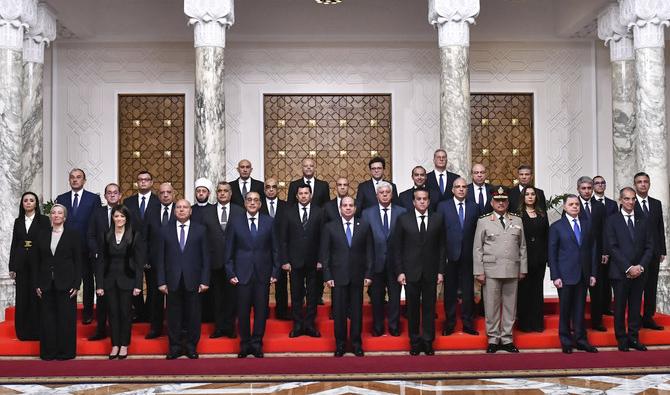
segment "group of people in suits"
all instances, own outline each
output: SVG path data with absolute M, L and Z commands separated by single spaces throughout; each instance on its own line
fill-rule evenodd
M 14 228 L 9 274 L 17 280 L 16 330 L 19 340 L 41 340 L 42 359 L 70 359 L 76 355 L 76 296 L 83 281 L 83 325 L 92 323 L 95 293 L 97 330 L 88 340 L 103 340 L 111 332 L 110 360 L 127 358 L 132 321 L 150 322 L 147 340 L 162 336 L 167 312 L 168 360 L 180 357 L 197 358 L 201 321 L 215 323 L 210 338 L 240 338 L 239 357 L 263 357 L 263 340 L 269 309 L 270 286 L 275 285 L 275 317 L 293 321 L 288 337 L 321 337 L 315 320 L 325 287 L 331 289 L 336 358 L 351 350 L 355 356 L 363 356 L 363 293 L 367 286 L 372 306 L 372 336 L 400 336 L 401 292 L 405 288 L 410 355 L 434 355 L 437 290 L 442 283 L 445 315 L 441 333 L 445 337 L 456 332 L 459 298 L 462 333 L 477 335 L 475 285 L 481 286 L 489 354 L 501 350 L 519 352 L 511 338 L 514 325 L 523 331 L 544 331 L 542 278 L 548 265 L 560 299 L 560 341 L 566 354 L 576 348 L 591 352 L 598 351 L 586 339 L 585 308 L 587 291 L 591 297 L 591 328 L 603 331 L 602 314 L 609 314 L 614 290 L 615 331 L 620 350 L 646 348 L 639 341 L 638 328 L 663 329 L 653 321 L 659 263 L 665 256 L 664 227 L 660 202 L 648 196 L 650 178 L 643 172 L 635 176 L 634 187 L 621 190 L 618 204 L 604 196 L 606 182 L 601 176 L 579 178 L 576 195 L 566 196 L 562 218 L 550 226 L 544 193 L 532 184 L 532 169 L 525 165 L 518 168 L 518 185 L 508 188 L 489 185 L 484 165 L 474 164 L 471 183 L 447 170 L 447 152 L 438 148 L 433 157 L 434 171 L 418 165 L 411 170 L 412 187 L 399 193 L 395 185 L 384 179 L 386 161 L 378 156 L 369 160 L 370 179 L 360 183 L 354 198 L 347 178 L 336 179 L 336 195 L 332 200 L 327 181 L 316 179 L 316 163 L 309 157 L 302 161 L 302 175 L 289 184 L 287 201 L 278 198 L 278 181 L 270 177 L 263 182 L 252 178 L 252 164 L 246 159 L 237 163 L 238 179 L 215 184 L 203 178 L 195 183 L 195 204 L 176 198 L 171 183 L 161 183 L 154 195 L 152 174 L 144 170 L 137 175 L 137 193 L 121 201 L 122 192 L 115 182 L 104 187 L 105 207 L 97 195 L 85 190 L 85 172 L 74 168 L 69 176 L 71 190 L 59 196 L 48 217 L 41 215 L 38 197 L 29 191 L 23 195 Z M 639 314 L 644 293 L 644 316 Z

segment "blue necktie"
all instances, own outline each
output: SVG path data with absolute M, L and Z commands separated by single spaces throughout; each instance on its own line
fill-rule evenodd
M 445 187 L 444 183 L 443 174 L 440 174 L 439 177 L 439 183 L 440 193 L 443 194 L 444 194 Z
M 251 237 L 255 239 L 257 235 L 257 227 L 255 223 L 255 217 L 252 217 L 248 219 L 251 221 L 250 229 Z
M 458 213 L 459 217 L 459 221 L 462 229 L 464 226 L 464 213 L 463 202 L 459 203 Z
M 573 227 L 573 228 L 578 245 L 582 246 L 581 245 L 581 230 L 577 221 L 577 219 L 573 219 L 574 226 Z
M 390 231 L 388 216 L 388 208 L 383 208 L 384 213 L 383 216 L 383 226 L 386 237 L 388 238 Z
M 142 220 L 144 219 L 144 217 L 146 206 L 146 201 L 145 203 L 146 197 L 144 196 L 142 196 L 141 201 L 140 208 L 139 206 L 140 211 L 140 215 Z
M 79 205 L 79 197 L 78 193 L 75 193 L 74 196 L 72 207 L 72 215 L 75 216 Z
M 484 211 L 484 203 L 483 188 L 481 187 L 479 187 L 479 198 L 478 205 L 480 213 L 483 213 Z
M 627 220 L 627 226 L 632 240 L 633 239 L 634 241 L 634 225 L 631 217 L 633 216 L 631 215 L 627 215 L 628 219 Z
M 181 251 L 183 252 L 185 247 L 186 238 L 185 231 L 185 225 L 181 223 L 180 228 L 181 228 L 180 233 L 180 237 L 179 242 Z
M 351 232 L 350 222 L 346 222 L 346 236 L 349 248 L 350 246 L 351 248 L 352 236 L 352 230 Z

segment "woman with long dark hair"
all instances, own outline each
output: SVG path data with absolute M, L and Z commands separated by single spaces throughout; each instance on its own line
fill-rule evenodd
M 525 279 L 519 282 L 517 309 L 517 325 L 520 330 L 526 332 L 542 332 L 544 328 L 544 320 L 543 309 L 544 305 L 543 282 L 547 265 L 548 256 L 547 252 L 549 224 L 546 212 L 542 208 L 538 201 L 534 187 L 530 186 L 524 188 L 521 194 L 523 198 L 518 211 L 522 219 L 527 250 L 528 268 L 528 273 Z
M 18 340 L 39 340 L 40 326 L 40 312 L 39 299 L 34 291 L 33 276 L 32 256 L 35 252 L 33 248 L 39 234 L 49 228 L 49 218 L 41 214 L 39 198 L 32 192 L 26 192 L 22 195 L 19 207 L 19 214 L 14 223 L 9 261 L 9 272 L 10 278 L 14 279 L 16 287 L 15 298 L 15 330 Z
M 105 242 L 102 254 L 99 254 L 95 272 L 97 288 L 96 292 L 98 296 L 105 296 L 109 312 L 112 348 L 108 359 L 125 359 L 128 354 L 128 347 L 130 343 L 132 318 L 131 314 L 132 298 L 141 293 L 145 252 L 143 242 L 139 233 L 133 230 L 130 221 L 130 213 L 127 207 L 122 205 L 113 208 L 111 212 L 111 227 L 105 237 Z
M 50 211 L 51 227 L 42 232 L 38 237 L 36 252 L 34 256 L 36 269 L 34 276 L 35 291 L 41 302 L 40 358 L 44 360 L 64 360 L 76 358 L 76 306 L 77 294 L 81 284 L 81 270 L 82 264 L 81 239 L 77 230 L 65 228 L 64 225 L 68 210 L 61 204 L 55 204 Z

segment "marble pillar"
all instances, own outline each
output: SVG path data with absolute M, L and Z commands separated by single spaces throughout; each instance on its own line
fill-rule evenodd
M 196 61 L 195 96 L 195 167 L 194 178 L 204 177 L 215 183 L 226 179 L 226 170 L 224 69 L 225 32 L 234 22 L 234 5 L 233 0 L 212 1 L 208 0 L 184 0 L 184 13 L 189 16 L 189 24 L 194 26 L 194 41 Z
M 620 12 L 618 4 L 611 4 L 603 10 L 598 17 L 598 35 L 610 49 L 611 72 L 613 147 L 613 171 L 614 175 L 612 193 L 615 193 L 625 186 L 631 186 L 634 175 L 638 170 L 635 138 L 636 114 L 635 110 L 636 97 L 635 57 L 632 34 L 627 26 L 620 21 Z
M 8 276 L 8 268 L 13 224 L 18 212 L 18 205 L 22 192 L 21 188 L 22 108 L 21 92 L 23 69 L 23 56 L 22 52 L 24 31 L 35 21 L 37 4 L 34 0 L 19 1 L 15 0 L 1 0 L 0 5 L 0 187 L 0 204 L 4 207 L 0 212 L 0 232 L 6 237 L 0 238 L 0 318 L 4 318 L 4 308 L 14 302 L 14 283 Z
M 438 40 L 440 51 L 441 68 L 440 89 L 440 146 L 447 151 L 450 170 L 468 178 L 471 170 L 470 103 L 469 58 L 469 25 L 474 23 L 474 18 L 478 15 L 480 7 L 479 0 L 429 0 L 429 22 L 438 29 Z
M 22 132 L 21 183 L 23 191 L 31 191 L 37 194 L 42 202 L 45 201 L 43 194 L 43 171 L 44 167 L 43 150 L 43 67 L 45 46 L 56 38 L 56 19 L 52 10 L 46 4 L 40 3 L 37 9 L 37 20 L 25 36 L 23 44 L 22 125 Z
M 623 0 L 620 5 L 621 21 L 632 29 L 635 52 L 635 70 L 637 81 L 636 99 L 637 103 L 636 141 L 637 151 L 637 161 L 639 170 L 649 173 L 651 181 L 650 195 L 660 200 L 662 204 L 665 224 L 666 244 L 668 246 L 668 238 L 670 190 L 668 171 L 668 143 L 666 127 L 665 67 L 664 44 L 665 46 L 664 28 L 670 24 L 670 3 L 666 0 Z M 658 284 L 658 301 L 657 310 L 670 313 L 670 273 L 667 259 L 661 262 Z

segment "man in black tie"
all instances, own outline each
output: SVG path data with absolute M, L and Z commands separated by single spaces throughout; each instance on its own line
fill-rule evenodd
M 546 213 L 546 200 L 545 195 L 542 189 L 533 186 L 533 175 L 531 166 L 525 164 L 518 167 L 517 172 L 517 178 L 519 182 L 517 186 L 508 189 L 509 207 L 508 211 L 512 213 L 518 213 L 520 206 L 523 202 L 521 195 L 522 190 L 528 186 L 532 186 L 536 193 L 537 203 Z
M 330 191 L 328 183 L 315 177 L 315 172 L 316 164 L 314 160 L 310 158 L 304 158 L 301 164 L 302 172 L 302 178 L 291 181 L 288 191 L 287 200 L 289 205 L 296 205 L 296 199 L 297 187 L 302 184 L 309 185 L 312 189 L 312 204 L 321 207 L 330 200 Z
M 358 216 L 367 208 L 372 206 L 377 205 L 376 191 L 376 187 L 384 178 L 385 165 L 386 163 L 384 158 L 380 157 L 373 157 L 368 163 L 371 179 L 361 182 L 358 186 L 356 198 L 356 205 Z M 396 185 L 387 180 L 392 186 L 393 191 L 392 193 L 394 202 L 398 203 L 398 194 Z
M 97 208 L 92 215 L 87 234 L 88 247 L 91 254 L 95 259 L 103 253 L 105 237 L 110 228 L 111 220 L 111 213 L 112 209 L 120 204 L 121 195 L 119 186 L 114 183 L 110 183 L 105 188 L 104 196 L 107 202 L 107 206 Z M 96 316 L 97 326 L 95 334 L 88 338 L 89 341 L 101 340 L 106 338 L 107 308 L 105 301 L 105 296 L 97 296 L 96 305 Z M 96 284 L 96 289 L 103 288 L 101 284 Z
M 186 199 L 180 199 L 174 207 L 176 221 L 171 222 L 164 227 L 160 229 L 160 239 L 157 251 L 157 282 L 159 291 L 167 296 L 169 349 L 166 359 L 175 359 L 184 354 L 190 359 L 198 359 L 197 346 L 200 338 L 201 326 L 201 313 L 200 294 L 207 291 L 209 287 L 210 266 L 206 230 L 204 226 L 190 220 L 191 210 L 191 205 Z M 184 341 L 182 346 L 182 337 Z
M 487 171 L 484 165 L 480 164 L 475 164 L 472 168 L 472 183 L 468 184 L 467 200 L 475 203 L 479 211 L 479 215 L 487 214 L 493 211 L 492 205 L 490 203 L 493 191 L 493 186 L 486 182 L 487 175 Z
M 304 184 L 298 187 L 296 199 L 299 203 L 295 206 L 289 206 L 282 219 L 280 226 L 280 260 L 282 270 L 289 274 L 291 287 L 291 308 L 293 323 L 293 328 L 289 334 L 291 338 L 303 335 L 314 337 L 321 337 L 320 332 L 316 329 L 315 320 L 317 309 L 318 294 L 317 287 L 317 268 L 320 238 L 322 228 L 325 223 L 325 217 L 322 209 L 311 204 L 311 189 L 308 185 Z M 303 314 L 303 303 L 306 299 L 306 309 Z
M 624 187 L 620 192 L 621 211 L 608 218 L 606 225 L 606 238 L 610 254 L 609 277 L 614 289 L 614 306 L 615 334 L 619 350 L 626 352 L 631 348 L 641 351 L 645 351 L 647 347 L 639 342 L 640 314 L 642 299 L 642 294 L 645 287 L 645 275 L 654 258 L 653 243 L 653 225 L 648 221 L 648 217 L 640 212 L 635 213 L 636 195 L 635 190 L 629 187 Z
M 458 174 L 447 171 L 448 156 L 446 150 L 440 148 L 435 151 L 433 159 L 434 165 L 434 170 L 427 174 L 427 179 L 426 184 L 427 188 L 436 192 L 439 199 L 437 203 L 450 197 L 451 197 L 453 183 L 456 178 L 461 177 Z
M 157 268 L 162 262 L 159 255 L 161 246 L 162 229 L 169 226 L 175 221 L 174 202 L 174 189 L 172 185 L 166 182 L 159 185 L 159 197 L 160 205 L 159 209 L 150 213 L 145 213 L 148 217 L 146 234 L 149 253 L 149 268 L 145 273 L 145 277 L 147 284 L 147 295 L 146 306 L 148 313 L 150 324 L 150 330 L 144 339 L 154 339 L 160 337 L 162 333 L 164 316 L 164 294 L 158 290 L 158 273 Z
M 231 186 L 232 194 L 231 202 L 241 207 L 244 207 L 244 197 L 249 192 L 253 191 L 259 193 L 262 199 L 264 195 L 264 187 L 263 182 L 252 178 L 251 174 L 253 170 L 251 162 L 246 159 L 241 159 L 238 164 L 237 169 L 239 176 L 236 180 L 229 182 Z
M 261 207 L 260 212 L 274 218 L 274 228 L 279 232 L 279 227 L 282 222 L 282 217 L 285 213 L 287 203 L 277 197 L 278 191 L 278 181 L 272 177 L 265 180 L 265 202 Z M 288 301 L 287 272 L 280 269 L 275 286 L 275 317 L 280 320 L 290 320 L 291 318 L 288 313 Z
M 392 243 L 394 247 L 397 279 L 400 284 L 405 286 L 407 306 L 408 326 L 410 341 L 410 355 L 417 356 L 422 350 L 427 355 L 434 355 L 433 343 L 435 336 L 435 322 L 436 284 L 441 284 L 444 279 L 446 256 L 443 219 L 441 214 L 427 211 L 430 204 L 429 193 L 426 189 L 415 189 L 414 194 L 414 209 L 407 212 L 398 219 Z
M 641 172 L 635 175 L 634 180 L 634 185 L 636 193 L 635 210 L 637 215 L 641 215 L 646 218 L 652 234 L 653 250 L 653 256 L 646 271 L 646 282 L 643 294 L 644 303 L 642 325 L 644 328 L 656 330 L 663 330 L 664 328 L 656 323 L 653 318 L 656 311 L 657 291 L 657 287 L 660 264 L 666 258 L 666 251 L 665 230 L 662 206 L 660 201 L 648 195 L 650 187 L 650 178 L 648 174 Z
M 325 203 L 323 207 L 325 211 L 326 221 L 327 222 L 340 218 L 340 207 L 341 199 L 347 196 L 350 196 L 350 185 L 348 179 L 344 177 L 341 177 L 336 180 L 336 197 L 329 201 Z
M 347 312 L 349 312 L 350 322 L 349 338 L 355 355 L 360 357 L 364 356 L 361 337 L 362 327 L 362 321 L 363 287 L 371 285 L 373 254 L 373 238 L 370 226 L 365 220 L 358 220 L 353 217 L 356 212 L 355 201 L 350 197 L 344 197 L 341 201 L 341 219 L 329 222 L 322 231 L 320 251 L 324 274 L 324 279 L 332 291 L 333 315 L 336 345 L 335 358 L 344 356 L 347 340 Z
M 425 188 L 427 178 L 426 169 L 422 166 L 415 166 L 412 170 L 411 176 L 414 186 L 400 193 L 398 200 L 400 205 L 407 210 L 413 210 L 414 208 L 413 202 L 414 198 L 414 190 L 418 188 Z M 439 202 L 439 192 L 436 190 L 429 189 L 430 205 L 429 210 L 433 211 L 436 209 Z

